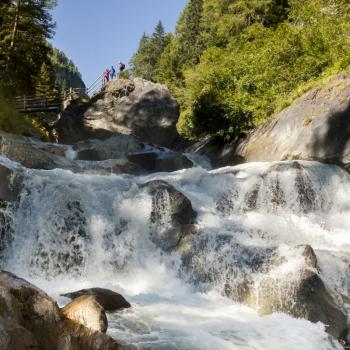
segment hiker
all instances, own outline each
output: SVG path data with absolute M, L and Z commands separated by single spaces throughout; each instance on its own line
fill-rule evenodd
M 113 65 L 112 64 L 110 71 L 109 70 L 110 79 L 113 80 L 116 76 L 116 71 Z
M 109 70 L 108 68 L 104 71 L 103 75 L 106 83 L 107 82 L 109 81 L 109 73 L 110 75 Z
M 123 72 L 125 70 L 126 66 L 124 63 L 120 62 L 119 63 L 119 72 Z

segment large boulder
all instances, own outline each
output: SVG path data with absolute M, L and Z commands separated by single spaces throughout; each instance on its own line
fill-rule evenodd
M 178 135 L 176 131 L 176 125 L 179 114 L 179 108 L 177 102 L 171 95 L 168 89 L 163 85 L 153 83 L 139 78 L 131 80 L 118 80 L 107 83 L 104 89 L 89 105 L 83 106 L 71 105 L 63 112 L 60 120 L 57 125 L 57 129 L 59 137 L 59 141 L 63 143 L 71 143 L 89 138 L 106 138 L 111 136 L 116 133 L 131 134 L 143 141 L 152 143 L 161 146 L 169 147 L 176 143 L 178 139 Z
M 67 319 L 61 312 L 56 302 L 40 289 L 8 272 L 0 271 L 0 348 L 4 350 L 45 350 L 49 349 L 56 350 L 95 350 L 99 349 L 110 350 L 119 350 L 128 348 L 120 345 L 110 337 L 103 333 L 94 331 L 75 321 Z
M 37 169 L 46 169 L 65 168 L 70 169 L 72 166 L 71 162 L 65 158 L 65 150 L 61 147 L 53 144 L 41 142 L 27 137 L 9 134 L 1 132 L 0 135 L 0 154 L 14 161 L 19 163 L 28 168 Z
M 91 288 L 89 289 L 85 289 L 74 292 L 62 294 L 64 296 L 68 298 L 73 299 L 79 298 L 83 296 L 91 296 L 103 307 L 105 311 L 114 311 L 122 309 L 131 307 L 130 303 L 120 294 L 110 290 L 102 288 Z
M 235 164 L 243 162 L 289 160 L 315 160 L 323 162 L 339 164 L 350 167 L 350 77 L 349 73 L 337 75 L 321 86 L 306 93 L 294 101 L 292 105 L 276 115 L 269 121 L 249 133 L 246 138 L 233 141 L 229 144 L 224 145 L 219 141 L 212 138 L 208 138 L 196 144 L 192 149 L 197 153 L 206 155 L 210 158 L 215 166 Z
M 105 140 L 87 140 L 79 142 L 73 145 L 73 149 L 78 153 L 76 159 L 80 160 L 93 161 L 101 161 L 111 159 L 117 159 L 125 157 L 128 154 L 142 151 L 145 147 L 144 144 L 139 141 L 131 135 L 117 134 Z
M 108 323 L 104 308 L 99 304 L 93 296 L 87 295 L 82 295 L 74 300 L 63 308 L 61 310 L 62 314 L 67 318 L 78 323 L 83 325 L 88 328 L 92 330 L 101 332 L 106 333 L 108 327 Z
M 151 240 L 165 251 L 169 251 L 176 248 L 185 237 L 189 235 L 192 235 L 195 230 L 194 226 L 197 214 L 192 207 L 191 201 L 182 193 L 166 182 L 161 180 L 155 180 L 145 184 L 144 186 L 152 197 L 152 210 L 150 219 L 151 233 Z
M 285 247 L 256 247 L 237 243 L 232 236 L 226 235 L 213 236 L 201 234 L 182 241 L 178 250 L 182 257 L 182 275 L 190 282 L 194 284 L 201 290 L 206 290 L 214 287 L 233 300 L 251 306 L 262 315 L 270 314 L 276 312 L 282 312 L 298 318 L 303 318 L 315 322 L 323 322 L 326 326 L 326 331 L 337 339 L 345 339 L 347 331 L 347 321 L 344 312 L 339 305 L 339 299 L 326 286 L 322 280 L 318 270 L 316 254 L 310 246 Z

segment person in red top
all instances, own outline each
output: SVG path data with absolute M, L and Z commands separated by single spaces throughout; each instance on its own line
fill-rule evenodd
M 110 73 L 108 67 L 104 72 L 103 75 L 106 83 L 107 82 L 109 81 Z
M 125 70 L 126 66 L 124 63 L 120 62 L 119 63 L 119 71 L 122 72 Z

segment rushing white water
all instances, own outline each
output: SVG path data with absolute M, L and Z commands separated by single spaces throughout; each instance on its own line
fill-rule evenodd
M 132 302 L 133 308 L 109 316 L 109 333 L 118 340 L 139 345 L 146 349 L 171 349 L 306 350 L 321 350 L 342 349 L 341 345 L 326 334 L 324 324 L 316 324 L 280 313 L 262 316 L 233 297 L 234 301 L 221 295 L 228 281 L 235 297 L 244 282 L 256 287 L 264 277 L 297 276 L 304 264 L 298 246 L 307 244 L 312 246 L 317 256 L 319 274 L 336 299 L 341 295 L 350 295 L 349 267 L 350 263 L 350 176 L 340 168 L 312 162 L 257 163 L 224 168 L 212 171 L 197 167 L 172 173 L 162 173 L 139 177 L 124 175 L 101 176 L 76 174 L 63 170 L 44 171 L 25 169 L 2 158 L 1 162 L 22 172 L 27 177 L 18 208 L 7 213 L 12 219 L 11 243 L 5 252 L 5 262 L 2 267 L 30 280 L 58 299 L 63 305 L 67 300 L 58 294 L 87 287 L 106 287 L 120 292 Z M 151 239 L 152 197 L 143 185 L 152 180 L 164 180 L 188 197 L 198 215 L 196 221 L 196 239 L 189 262 L 185 263 L 176 249 L 171 253 L 162 251 Z M 275 255 L 283 257 L 283 261 L 277 264 L 273 263 Z

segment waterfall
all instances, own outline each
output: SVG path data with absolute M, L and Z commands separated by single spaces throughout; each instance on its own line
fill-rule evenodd
M 64 303 L 59 294 L 86 287 L 107 287 L 123 293 L 133 304 L 132 308 L 117 314 L 109 314 L 110 334 L 123 341 L 141 345 L 146 349 L 219 349 L 320 350 L 343 349 L 339 343 L 328 336 L 322 323 L 315 323 L 283 313 L 284 301 L 269 315 L 264 315 L 269 307 L 266 294 L 279 298 L 279 288 L 293 296 L 295 281 L 307 271 L 321 278 L 332 297 L 340 302 L 342 296 L 350 294 L 350 241 L 349 237 L 350 217 L 350 175 L 339 167 L 312 162 L 298 162 L 252 163 L 212 170 L 205 169 L 200 166 L 180 171 L 140 176 L 124 175 L 105 176 L 73 173 L 66 170 L 29 170 L 3 158 L 0 162 L 22 173 L 25 179 L 18 204 L 0 208 L 2 268 L 27 278 Z M 173 231 L 166 231 L 172 226 L 171 199 L 168 192 L 159 192 L 155 197 L 147 188 L 147 184 L 155 180 L 167 183 L 176 191 L 186 196 L 197 214 L 194 225 L 185 223 L 189 231 L 183 231 L 171 249 L 164 249 L 161 240 L 168 240 Z M 348 312 L 344 303 L 343 312 Z

